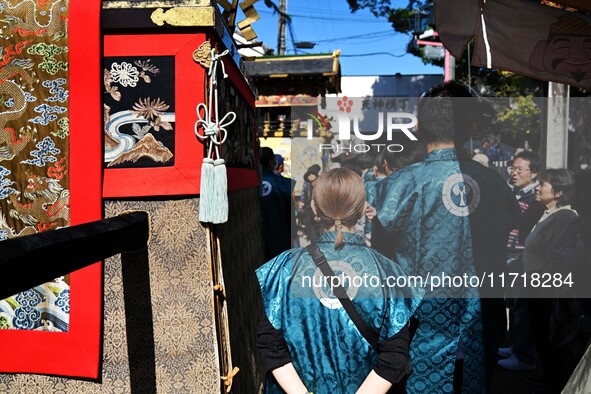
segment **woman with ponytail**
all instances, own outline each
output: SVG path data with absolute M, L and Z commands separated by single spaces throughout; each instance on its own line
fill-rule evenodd
M 372 393 L 403 392 L 406 379 L 411 372 L 409 352 L 409 320 L 420 302 L 420 291 L 410 287 L 405 274 L 396 264 L 367 246 L 362 237 L 354 233 L 354 226 L 363 214 L 366 206 L 364 186 L 361 177 L 349 170 L 340 168 L 331 170 L 319 177 L 314 188 L 312 206 L 318 223 L 324 230 L 316 242 L 336 276 L 324 276 L 305 247 L 284 252 L 261 267 L 256 271 L 261 289 L 265 313 L 261 320 L 257 344 L 267 371 L 266 393 Z M 371 346 L 331 290 L 331 286 L 343 286 L 363 321 L 378 337 L 377 345 Z

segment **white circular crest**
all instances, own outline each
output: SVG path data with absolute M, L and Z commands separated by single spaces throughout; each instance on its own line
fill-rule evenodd
M 470 215 L 478 207 L 480 200 L 480 189 L 478 184 L 473 178 L 468 175 L 460 173 L 457 173 L 452 175 L 445 181 L 442 192 L 442 200 L 447 210 L 455 216 L 464 217 Z
M 271 183 L 265 180 L 263 180 L 262 183 L 262 196 L 265 197 L 269 195 L 273 189 Z
M 357 273 L 350 264 L 342 261 L 329 261 L 328 264 L 333 270 L 337 278 L 332 279 L 334 284 L 338 283 L 345 288 L 347 294 L 351 300 L 354 299 L 359 289 L 359 283 L 355 287 L 356 281 L 353 279 L 358 277 Z M 313 286 L 313 291 L 321 303 L 326 307 L 330 309 L 339 309 L 343 307 L 339 299 L 332 293 L 331 284 L 331 279 L 327 278 L 327 288 L 318 286 Z M 316 280 L 314 283 L 324 283 L 324 276 L 319 268 L 317 268 L 314 274 Z

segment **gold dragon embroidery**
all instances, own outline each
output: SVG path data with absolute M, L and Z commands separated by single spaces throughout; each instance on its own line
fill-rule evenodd
M 0 0 L 0 5 L 3 5 L 10 13 L 10 17 L 5 17 L 4 22 L 9 23 L 0 32 L 5 38 L 12 37 L 15 33 L 23 37 L 32 35 L 41 36 L 53 36 L 67 31 L 67 8 L 65 0 L 58 0 L 49 6 L 49 1 L 36 2 L 32 0 L 28 0 L 22 1 L 15 5 L 11 5 L 9 1 L 5 0 Z M 49 12 L 45 10 L 49 7 Z
M 27 227 L 20 234 L 22 235 L 45 231 L 53 228 L 67 226 L 69 223 L 69 190 L 64 190 L 56 178 L 40 177 L 31 173 L 28 178 L 28 183 L 25 191 L 21 193 L 12 193 L 9 197 L 9 202 L 14 208 L 10 210 L 9 215 L 22 221 Z M 20 199 L 15 195 L 22 194 Z
M 5 101 L 12 99 L 14 104 L 8 110 L 0 112 L 0 161 L 13 159 L 33 138 L 37 130 L 28 125 L 20 128 L 17 132 L 14 128 L 6 126 L 8 122 L 19 119 L 27 109 L 27 103 L 25 94 L 21 86 L 12 80 L 17 78 L 32 87 L 35 81 L 33 75 L 29 74 L 24 67 L 11 64 L 0 70 L 0 97 Z

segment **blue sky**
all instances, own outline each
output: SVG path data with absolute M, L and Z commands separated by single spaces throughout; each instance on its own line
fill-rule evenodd
M 295 41 L 308 41 L 317 43 L 316 48 L 303 50 L 298 49 L 298 53 L 329 53 L 336 49 L 341 49 L 340 63 L 343 75 L 390 75 L 398 73 L 405 74 L 443 74 L 443 68 L 423 64 L 420 58 L 404 53 L 409 36 L 395 32 L 385 18 L 377 18 L 365 9 L 351 14 L 346 0 L 287 0 L 287 11 L 292 17 L 292 30 Z M 259 21 L 251 25 L 258 36 L 257 40 L 262 41 L 277 51 L 278 16 L 261 1 L 256 2 L 255 7 L 261 17 Z M 294 54 L 294 49 L 288 28 L 287 33 L 287 54 Z M 377 52 L 385 52 L 392 55 L 363 55 Z M 275 4 L 279 5 L 279 0 L 274 0 Z M 239 15 L 239 21 L 243 15 Z

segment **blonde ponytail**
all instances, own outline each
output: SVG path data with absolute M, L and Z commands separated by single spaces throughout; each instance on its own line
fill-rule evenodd
M 336 237 L 334 245 L 335 250 L 342 248 L 344 241 L 344 235 L 342 230 L 342 226 L 341 219 L 335 219 L 334 223 L 336 232 Z
M 343 225 L 349 227 L 353 227 L 363 214 L 365 206 L 365 192 L 362 179 L 352 171 L 344 168 L 337 168 L 329 171 L 318 178 L 313 190 L 313 198 L 317 215 L 321 224 L 326 231 L 334 226 L 336 233 L 336 237 L 334 245 L 335 250 L 343 247 L 344 241 Z

